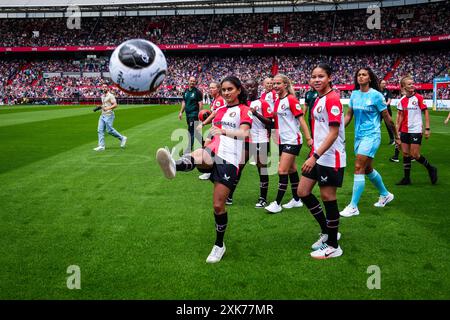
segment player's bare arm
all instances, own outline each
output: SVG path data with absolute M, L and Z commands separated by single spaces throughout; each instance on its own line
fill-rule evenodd
M 351 121 L 353 117 L 353 109 L 351 108 L 349 108 L 344 118 L 345 127 L 349 126 L 348 125 Z

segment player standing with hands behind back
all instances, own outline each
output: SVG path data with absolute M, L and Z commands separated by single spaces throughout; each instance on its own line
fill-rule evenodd
M 115 96 L 111 93 L 107 84 L 103 84 L 102 89 L 103 93 L 101 97 L 102 101 L 102 105 L 101 108 L 102 112 L 98 124 L 98 146 L 92 150 L 97 151 L 105 151 L 104 130 L 106 129 L 107 133 L 117 138 L 121 141 L 120 147 L 124 148 L 127 141 L 127 137 L 122 135 L 113 127 L 113 123 L 115 118 L 114 110 L 118 105 Z

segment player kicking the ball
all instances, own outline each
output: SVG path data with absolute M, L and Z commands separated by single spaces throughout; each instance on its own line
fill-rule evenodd
M 209 263 L 216 263 L 221 260 L 225 252 L 224 234 L 227 227 L 228 217 L 225 207 L 226 200 L 238 175 L 239 165 L 244 147 L 244 140 L 249 137 L 252 120 L 252 113 L 246 105 L 247 94 L 239 79 L 233 76 L 229 76 L 222 80 L 221 85 L 222 95 L 226 102 L 227 106 L 217 109 L 210 132 L 213 137 L 211 143 L 203 148 L 198 149 L 176 161 L 168 150 L 162 148 L 157 151 L 156 158 L 165 176 L 170 179 L 174 178 L 177 171 L 192 171 L 196 166 L 199 171 L 211 173 L 210 180 L 214 183 L 213 200 L 213 205 L 216 228 L 216 240 L 211 252 L 205 261 Z

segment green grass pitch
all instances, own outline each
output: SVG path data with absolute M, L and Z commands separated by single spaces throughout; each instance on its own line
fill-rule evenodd
M 220 264 L 210 265 L 204 263 L 215 239 L 212 205 L 212 183 L 198 179 L 198 171 L 180 174 L 172 181 L 164 179 L 155 161 L 155 151 L 161 146 L 177 144 L 169 139 L 173 130 L 187 124 L 177 119 L 178 106 L 120 106 L 116 112 L 115 128 L 129 137 L 127 149 L 120 149 L 118 140 L 106 136 L 107 150 L 101 153 L 93 152 L 97 139 L 96 128 L 99 115 L 86 106 L 56 107 L 0 107 L 0 299 L 298 299 L 450 299 L 450 258 L 448 251 L 450 244 L 449 186 L 450 174 L 448 169 L 450 128 L 443 125 L 445 112 L 431 112 L 432 137 L 423 143 L 422 152 L 439 170 L 439 183 L 432 187 L 425 169 L 413 162 L 412 175 L 413 185 L 406 187 L 394 186 L 402 175 L 402 164 L 388 162 L 394 148 L 387 145 L 388 139 L 384 125 L 382 144 L 374 162 L 389 190 L 395 194 L 395 200 L 385 208 L 374 208 L 378 193 L 367 179 L 359 216 L 341 220 L 343 257 L 319 262 L 310 258 L 310 246 L 317 238 L 319 230 L 313 218 L 305 208 L 285 210 L 280 214 L 270 215 L 254 207 L 259 192 L 257 172 L 254 166 L 247 166 L 229 209 L 229 225 L 225 237 L 227 252 Z M 344 186 L 337 191 L 340 210 L 350 201 L 353 181 L 353 127 L 349 126 L 347 133 L 348 168 L 345 173 Z M 81 290 L 69 290 L 66 285 L 69 265 L 78 265 L 81 271 Z M 381 289 L 368 290 L 368 269 L 373 264 L 381 269 Z M 278 180 L 277 176 L 270 176 L 269 199 L 274 200 Z M 301 164 L 307 152 L 304 147 L 296 163 Z M 284 202 L 291 198 L 288 190 Z

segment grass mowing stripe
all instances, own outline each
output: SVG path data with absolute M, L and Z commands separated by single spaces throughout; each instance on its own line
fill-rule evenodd
M 375 168 L 382 174 L 386 187 L 395 194 L 395 200 L 385 208 L 374 208 L 378 193 L 366 178 L 366 190 L 361 199 L 359 216 L 341 220 L 343 257 L 317 262 L 309 257 L 310 245 L 317 239 L 318 227 L 306 208 L 286 210 L 277 215 L 269 215 L 253 207 L 257 199 L 259 182 L 256 167 L 247 165 L 234 197 L 234 204 L 228 208 L 229 224 L 225 238 L 228 250 L 222 262 L 210 266 L 204 262 L 214 241 L 214 222 L 212 210 L 212 183 L 198 180 L 199 172 L 181 173 L 173 180 L 164 179 L 154 159 L 157 147 L 176 145 L 169 140 L 173 129 L 187 126 L 171 114 L 127 129 L 129 144 L 124 151 L 114 144 L 103 153 L 93 153 L 88 143 L 2 174 L 0 241 L 8 249 L 0 257 L 0 297 L 14 299 L 330 299 L 450 299 L 450 259 L 442 252 L 450 243 L 448 228 L 450 217 L 445 214 L 450 173 L 445 169 L 449 153 L 444 135 L 437 135 L 422 147 L 423 152 L 433 164 L 441 168 L 439 184 L 431 187 L 426 172 L 420 164 L 413 163 L 412 175 L 413 185 L 406 187 L 394 186 L 402 173 L 402 166 L 388 161 L 393 148 L 382 143 L 376 157 Z M 353 134 L 347 136 L 348 163 L 342 188 L 337 191 L 340 209 L 350 200 L 353 180 Z M 81 266 L 82 290 L 67 290 L 66 285 L 66 269 L 71 263 Z M 369 290 L 366 285 L 369 265 L 378 265 L 381 269 L 381 290 Z M 275 198 L 278 178 L 270 175 L 269 201 Z M 300 167 L 306 156 L 306 147 L 296 161 Z M 289 189 L 282 203 L 288 202 L 291 196 Z M 383 129 L 383 142 L 389 140 Z M 433 127 L 438 120 L 432 119 Z
M 101 112 L 93 113 L 92 106 L 74 106 L 69 108 L 64 107 L 60 108 L 53 107 L 50 109 L 42 110 L 39 108 L 34 107 L 24 108 L 18 111 L 20 112 L 2 113 L 0 111 L 0 127 L 25 123 L 41 121 L 61 118 L 79 115 L 95 115 L 97 118 Z M 138 105 L 125 105 L 119 107 L 121 108 L 116 110 L 126 110 L 134 108 L 153 108 L 156 106 Z
M 0 137 L 5 137 L 2 141 L 0 148 L 0 174 L 27 164 L 31 162 L 43 159 L 91 141 L 92 147 L 96 147 L 98 114 L 88 114 L 86 115 L 76 116 L 60 119 L 54 119 L 15 125 L 12 126 L 0 127 Z M 162 106 L 158 107 L 145 108 L 133 109 L 135 108 L 116 110 L 116 119 L 114 125 L 117 130 L 126 134 L 126 130 L 132 127 L 175 111 L 175 107 Z M 120 143 L 107 138 L 107 145 Z
M 28 105 L 25 105 L 21 106 L 8 106 L 0 107 L 0 113 L 1 115 L 6 114 L 16 113 L 31 112 L 42 111 L 59 110 L 78 109 L 83 108 L 87 109 L 93 107 L 93 105 L 60 105 L 38 106 Z

